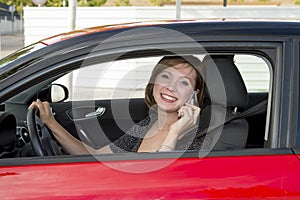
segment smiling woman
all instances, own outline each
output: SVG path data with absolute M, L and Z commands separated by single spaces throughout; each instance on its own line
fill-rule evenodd
M 133 128 L 119 140 L 114 143 L 118 148 L 113 147 L 116 151 L 120 152 L 124 151 L 124 144 L 131 146 L 126 147 L 125 151 L 149 152 L 158 151 L 183 150 L 189 149 L 191 144 L 191 149 L 200 149 L 203 141 L 203 137 L 199 138 L 195 138 L 195 141 L 188 141 L 177 146 L 177 141 L 183 139 L 186 134 L 190 132 L 196 132 L 200 111 L 201 105 L 192 105 L 191 102 L 186 103 L 195 90 L 199 97 L 198 102 L 202 102 L 204 91 L 204 80 L 199 71 L 203 72 L 204 67 L 198 58 L 191 56 L 164 56 L 154 68 L 151 76 L 145 91 L 145 101 L 150 109 L 153 110 L 152 115 Z M 134 142 L 132 138 L 132 136 L 139 139 Z M 141 126 L 145 128 L 140 128 Z

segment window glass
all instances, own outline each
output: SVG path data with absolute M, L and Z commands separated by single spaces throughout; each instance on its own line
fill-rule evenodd
M 66 75 L 55 82 L 66 85 L 69 89 L 70 93 L 70 98 L 67 100 L 91 100 L 129 98 L 144 98 L 144 90 L 150 76 L 152 70 L 155 65 L 162 57 L 152 57 L 150 58 L 143 58 L 122 60 L 106 63 L 102 63 L 78 69 L 71 73 Z
M 151 74 L 151 72 L 156 63 L 162 58 L 160 57 L 152 57 L 148 58 L 141 58 L 122 60 L 106 63 L 102 63 L 78 69 L 78 70 L 66 75 L 55 82 L 66 85 L 70 92 L 70 98 L 67 100 L 85 100 L 131 98 L 144 98 L 144 90 Z M 270 85 L 270 73 L 268 65 L 262 58 L 252 55 L 248 55 L 236 54 L 234 58 L 235 63 L 240 71 L 246 85 L 248 92 L 268 92 Z M 205 56 L 203 55 L 196 55 L 201 59 Z
M 235 63 L 239 70 L 243 78 L 248 91 L 249 92 L 267 92 L 269 91 L 270 83 L 270 72 L 269 68 L 267 64 L 262 58 L 252 55 L 235 55 L 234 59 Z

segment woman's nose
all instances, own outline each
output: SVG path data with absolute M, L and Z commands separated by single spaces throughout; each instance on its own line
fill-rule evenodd
M 175 91 L 176 89 L 176 82 L 174 81 L 170 81 L 167 85 L 167 89 L 169 89 L 171 91 Z

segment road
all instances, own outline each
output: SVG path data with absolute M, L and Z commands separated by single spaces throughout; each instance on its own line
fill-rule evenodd
M 0 58 L 3 58 L 13 52 L 24 47 L 24 35 L 22 34 L 13 34 L 9 35 L 0 35 Z

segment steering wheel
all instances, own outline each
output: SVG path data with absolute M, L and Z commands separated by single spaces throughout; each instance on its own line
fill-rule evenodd
M 33 150 L 37 156 L 61 155 L 62 155 L 61 149 L 57 143 L 52 140 L 51 135 L 47 129 L 46 131 L 47 128 L 37 116 L 38 109 L 35 107 L 28 109 L 27 114 L 27 123 L 29 134 L 29 136 Z M 38 125 L 41 127 L 45 127 L 40 129 L 42 130 L 38 130 Z M 43 145 L 46 143 L 48 145 Z M 41 132 L 41 134 L 38 133 Z

